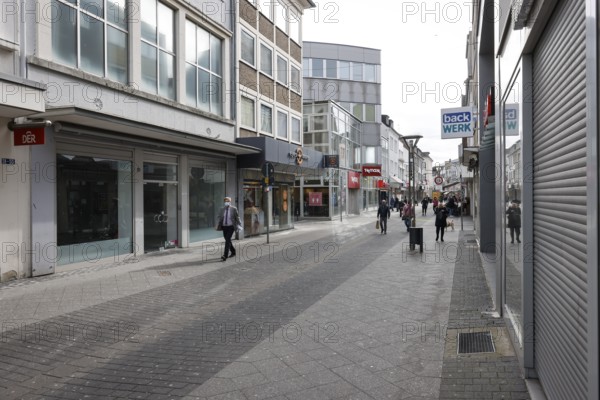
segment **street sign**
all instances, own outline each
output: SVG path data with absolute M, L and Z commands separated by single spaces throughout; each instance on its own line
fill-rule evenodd
M 438 185 L 444 184 L 443 183 L 444 180 L 442 176 L 437 176 L 434 178 L 434 182 L 437 186 Z

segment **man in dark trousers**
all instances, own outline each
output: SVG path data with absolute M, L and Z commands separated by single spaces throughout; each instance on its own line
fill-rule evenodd
M 436 242 L 439 238 L 441 232 L 441 241 L 444 242 L 444 234 L 446 227 L 448 214 L 448 210 L 442 202 L 438 206 L 435 220 L 436 234 Z
M 380 222 L 381 234 L 387 234 L 387 223 L 388 217 L 389 219 L 391 215 L 389 206 L 386 204 L 386 200 L 382 200 L 377 212 L 377 218 L 379 218 Z
M 219 213 L 219 226 L 222 227 L 223 235 L 225 242 L 225 247 L 223 256 L 221 258 L 223 262 L 229 257 L 235 257 L 236 251 L 232 243 L 231 239 L 235 231 L 241 224 L 237 208 L 231 205 L 231 197 L 224 197 L 224 206 Z

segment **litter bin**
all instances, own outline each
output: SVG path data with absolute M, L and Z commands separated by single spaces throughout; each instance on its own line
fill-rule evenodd
M 420 251 L 422 254 L 423 250 L 423 228 L 417 227 L 410 227 L 409 230 L 409 246 L 410 250 L 414 250 L 416 245 L 418 244 L 420 248 Z

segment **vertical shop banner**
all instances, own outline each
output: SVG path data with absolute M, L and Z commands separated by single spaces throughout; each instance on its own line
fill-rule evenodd
M 359 189 L 360 187 L 360 173 L 355 171 L 348 171 L 348 188 L 351 189 Z
M 309 206 L 322 206 L 322 193 L 320 192 L 310 192 L 309 195 Z

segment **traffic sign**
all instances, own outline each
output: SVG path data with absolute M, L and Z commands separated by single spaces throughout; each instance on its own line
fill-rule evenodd
M 443 184 L 444 180 L 442 176 L 436 176 L 434 179 L 434 183 L 437 185 L 439 185 Z

